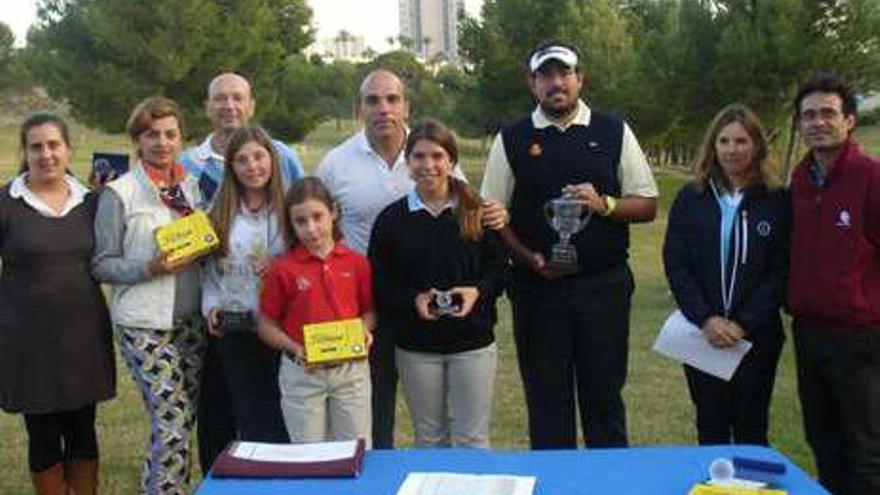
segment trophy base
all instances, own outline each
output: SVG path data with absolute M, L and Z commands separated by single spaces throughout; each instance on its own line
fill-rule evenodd
M 249 311 L 240 312 L 238 311 L 220 311 L 218 314 L 219 325 L 217 330 L 223 335 L 238 333 L 252 333 L 256 331 L 256 322 L 253 314 Z
M 575 246 L 571 245 L 566 242 L 562 242 L 552 246 L 549 260 L 547 261 L 546 268 L 561 275 L 568 275 L 573 274 L 579 271 L 579 267 L 577 261 L 577 254 Z
M 548 270 L 560 276 L 572 275 L 580 271 L 578 264 L 573 264 L 569 262 L 555 261 L 551 260 L 545 265 Z

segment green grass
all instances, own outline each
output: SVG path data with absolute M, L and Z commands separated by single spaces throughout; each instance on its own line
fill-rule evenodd
M 660 173 L 657 177 L 661 191 L 659 214 L 656 222 L 632 227 L 631 263 L 638 283 L 633 307 L 628 381 L 625 392 L 632 445 L 695 444 L 693 413 L 681 367 L 650 352 L 651 345 L 660 325 L 673 306 L 661 265 L 660 252 L 669 203 L 685 179 L 677 175 Z M 119 397 L 100 406 L 98 421 L 101 451 L 102 494 L 134 494 L 139 477 L 141 454 L 148 437 L 148 420 L 125 367 L 119 360 L 118 369 Z M 492 437 L 494 446 L 500 448 L 526 448 L 528 440 L 523 397 L 512 342 L 509 306 L 506 300 L 501 300 L 497 329 L 499 358 L 493 416 Z M 790 343 L 785 349 L 778 373 L 771 411 L 771 442 L 803 468 L 814 472 L 812 459 L 803 439 L 792 352 Z M 0 494 L 15 495 L 31 493 L 27 470 L 27 445 L 20 416 L 0 414 Z M 127 139 L 122 136 L 108 136 L 76 126 L 73 130 L 75 141 L 75 172 L 84 178 L 92 150 L 131 151 Z M 327 149 L 345 139 L 355 126 L 346 121 L 339 131 L 331 122 L 323 125 L 297 146 L 309 171 L 313 170 Z M 488 141 L 463 141 L 461 145 L 461 162 L 472 184 L 480 182 Z M 7 179 L 17 170 L 16 128 L 0 128 L 0 178 Z M 399 404 L 398 438 L 401 445 L 412 445 L 412 432 L 402 399 Z M 859 136 L 873 153 L 880 153 L 880 129 L 861 130 Z
M 864 145 L 865 149 L 869 150 L 873 156 L 880 155 L 880 126 L 875 126 L 871 127 L 859 128 L 856 131 L 856 138 Z

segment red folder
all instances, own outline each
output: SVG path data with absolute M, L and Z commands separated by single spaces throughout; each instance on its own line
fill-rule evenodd
M 365 439 L 358 439 L 353 457 L 314 462 L 282 462 L 255 460 L 237 458 L 232 454 L 241 442 L 233 442 L 218 456 L 213 465 L 211 471 L 212 476 L 218 478 L 240 477 L 245 478 L 332 478 L 355 477 L 359 475 L 362 469 L 365 450 Z

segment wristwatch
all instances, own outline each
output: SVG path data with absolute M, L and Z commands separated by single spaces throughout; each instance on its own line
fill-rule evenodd
M 618 200 L 614 197 L 609 195 L 605 195 L 604 198 L 607 207 L 606 207 L 605 211 L 600 214 L 605 217 L 609 217 L 616 208 Z

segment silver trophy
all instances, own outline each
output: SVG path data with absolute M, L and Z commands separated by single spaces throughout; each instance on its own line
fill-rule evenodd
M 463 302 L 460 294 L 449 291 L 441 291 L 433 288 L 431 291 L 432 296 L 429 305 L 429 309 L 437 316 L 445 316 L 453 314 L 461 310 Z
M 590 220 L 593 212 L 580 201 L 563 197 L 548 201 L 545 205 L 545 214 L 549 224 L 558 234 L 560 240 L 551 247 L 550 259 L 548 261 L 548 267 L 561 272 L 578 272 L 577 248 L 571 242 L 571 238 L 586 227 Z
M 218 267 L 220 271 L 222 280 L 221 305 L 219 315 L 219 332 L 224 334 L 255 331 L 255 320 L 253 314 L 248 308 L 248 301 L 252 300 L 251 295 L 253 288 L 253 275 L 250 261 L 224 259 L 219 262 Z

